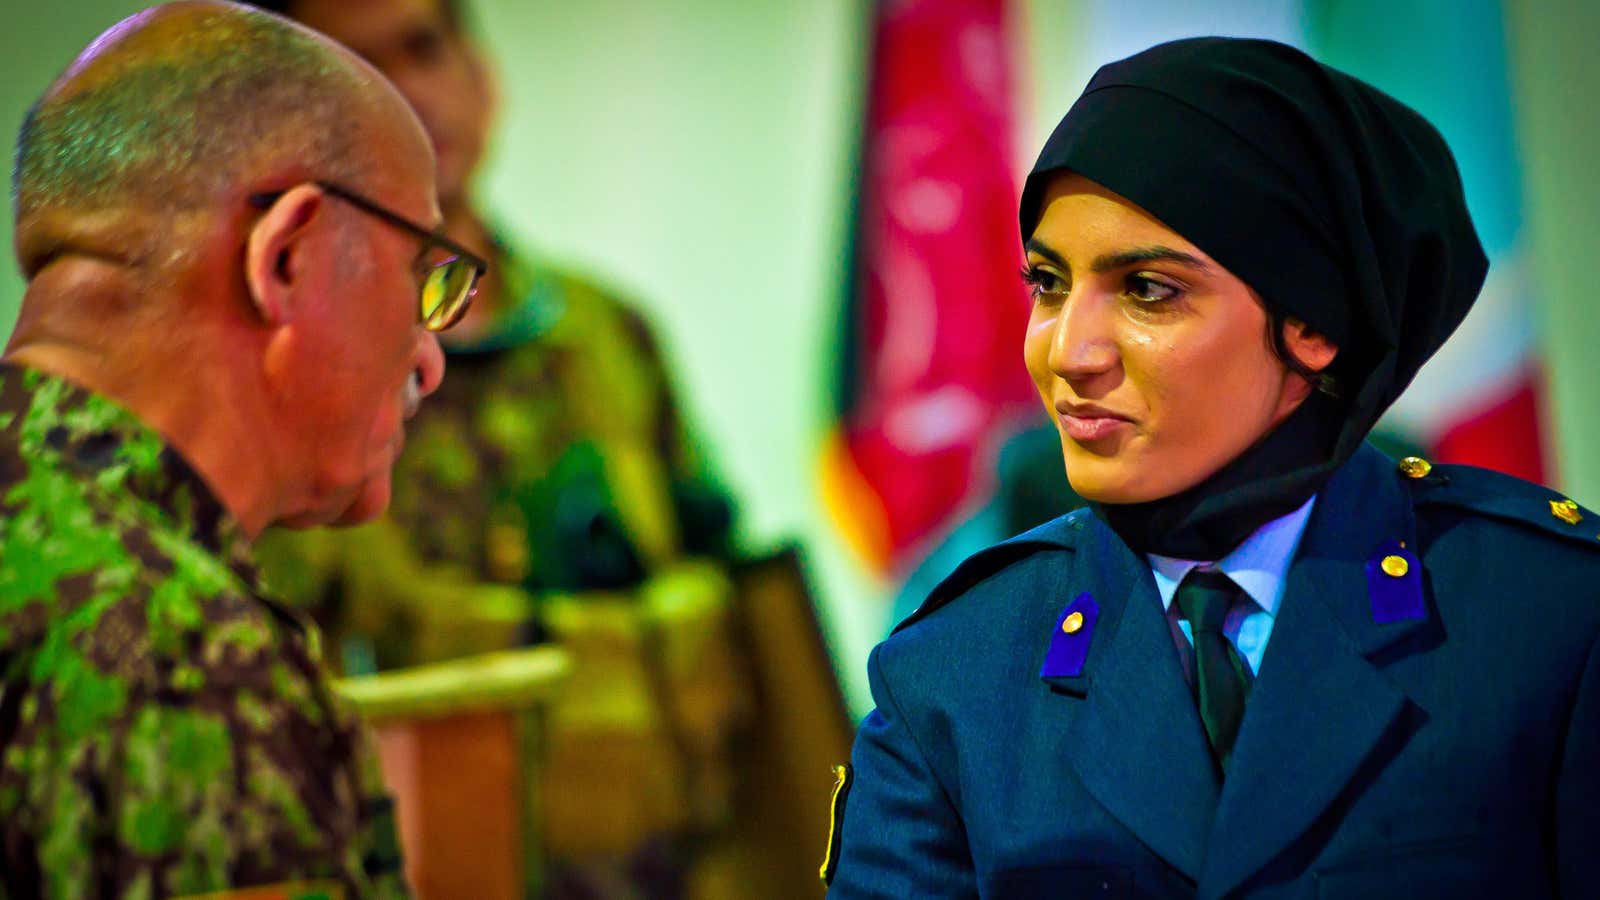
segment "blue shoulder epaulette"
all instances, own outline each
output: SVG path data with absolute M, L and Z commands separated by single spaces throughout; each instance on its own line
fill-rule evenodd
M 1418 457 L 1408 457 L 1399 463 L 1398 472 L 1412 488 L 1413 503 L 1418 507 L 1437 506 L 1454 507 L 1529 527 L 1553 536 L 1600 550 L 1600 516 L 1555 490 L 1505 474 L 1474 466 L 1449 464 L 1433 465 Z
M 1073 545 L 1071 536 L 1087 513 L 1087 508 L 1080 508 L 976 553 L 965 560 L 933 590 L 916 611 L 894 628 L 895 633 L 902 630 L 955 600 L 973 587 L 1019 560 L 1043 549 L 1070 549 Z

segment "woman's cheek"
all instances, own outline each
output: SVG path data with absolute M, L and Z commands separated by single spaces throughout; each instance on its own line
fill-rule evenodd
M 1048 404 L 1049 400 L 1048 393 L 1053 374 L 1050 370 L 1048 358 L 1056 320 L 1052 317 L 1039 316 L 1037 310 L 1029 323 L 1025 334 L 1023 351 L 1025 367 Z

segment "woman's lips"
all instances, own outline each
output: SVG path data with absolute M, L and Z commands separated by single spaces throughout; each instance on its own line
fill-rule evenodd
M 1059 413 L 1058 417 L 1064 431 L 1072 440 L 1082 443 L 1098 441 L 1114 435 L 1124 427 L 1131 427 L 1132 423 L 1125 419 L 1107 415 Z

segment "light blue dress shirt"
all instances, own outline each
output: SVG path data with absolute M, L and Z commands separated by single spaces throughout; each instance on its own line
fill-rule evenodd
M 1288 568 L 1303 534 L 1315 500 L 1314 496 L 1296 510 L 1262 526 L 1219 562 L 1198 561 L 1146 554 L 1187 677 L 1192 678 L 1192 637 L 1190 623 L 1182 618 L 1172 602 L 1180 582 L 1194 567 L 1221 570 L 1245 592 L 1229 611 L 1223 630 L 1247 664 L 1252 675 L 1258 672 L 1282 598 Z

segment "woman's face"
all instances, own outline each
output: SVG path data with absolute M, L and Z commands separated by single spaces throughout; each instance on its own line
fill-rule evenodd
M 1113 504 L 1139 503 L 1170 496 L 1200 483 L 1277 425 L 1309 394 L 1310 384 L 1276 357 L 1268 344 L 1266 312 L 1254 291 L 1194 245 L 1127 200 L 1074 173 L 1056 176 L 1044 197 L 1042 218 L 1027 245 L 1027 274 L 1035 299 L 1024 347 L 1026 363 L 1045 406 L 1060 431 L 1067 473 L 1074 490 L 1089 500 Z M 1290 351 L 1315 369 L 1330 362 L 1335 349 L 1320 337 L 1296 325 L 1288 330 Z

